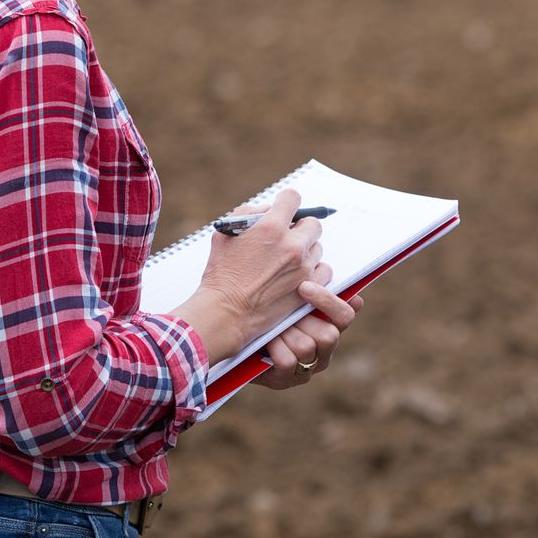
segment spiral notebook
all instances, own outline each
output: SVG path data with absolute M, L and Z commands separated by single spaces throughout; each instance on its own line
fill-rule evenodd
M 248 203 L 271 203 L 279 191 L 289 186 L 301 193 L 302 207 L 325 206 L 336 208 L 336 213 L 321 221 L 323 231 L 321 239 L 324 260 L 333 267 L 333 278 L 327 287 L 347 301 L 388 270 L 438 239 L 459 224 L 458 204 L 457 200 L 448 200 L 405 193 L 381 187 L 343 175 L 312 159 L 307 163 L 250 199 Z M 208 225 L 180 240 L 149 258 L 143 270 L 141 310 L 152 313 L 165 313 L 176 307 L 190 297 L 198 287 L 209 253 L 213 225 Z M 260 352 L 265 344 L 313 310 L 311 305 L 305 304 L 266 333 L 252 341 L 237 355 L 221 362 L 209 370 L 206 409 L 197 419 L 203 421 L 246 384 L 271 366 L 271 361 Z

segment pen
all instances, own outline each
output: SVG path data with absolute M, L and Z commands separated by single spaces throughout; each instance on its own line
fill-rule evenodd
M 219 232 L 228 235 L 237 235 L 251 227 L 266 214 L 264 213 L 257 213 L 259 214 L 242 215 L 226 217 L 215 221 L 213 223 L 214 228 Z M 314 217 L 319 219 L 323 219 L 336 212 L 336 209 L 329 208 L 320 206 L 320 207 L 298 209 L 292 219 L 294 223 L 303 218 L 308 217 Z

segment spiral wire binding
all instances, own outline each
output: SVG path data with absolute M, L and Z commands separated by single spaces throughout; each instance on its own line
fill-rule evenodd
M 213 221 L 207 224 L 190 234 L 151 255 L 146 261 L 145 266 L 148 267 L 157 264 L 161 261 L 171 256 L 205 236 L 213 230 Z M 276 193 L 292 180 L 302 175 L 312 167 L 311 163 L 306 163 L 286 176 L 278 180 L 246 201 L 245 204 L 256 202 L 266 199 L 270 195 Z M 233 212 L 231 210 L 224 215 L 213 220 L 218 220 L 227 217 Z

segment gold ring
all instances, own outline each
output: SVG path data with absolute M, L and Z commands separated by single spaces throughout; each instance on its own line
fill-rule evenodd
M 295 370 L 295 374 L 298 375 L 303 375 L 309 373 L 316 367 L 318 362 L 318 358 L 316 358 L 313 362 L 307 363 L 303 363 L 299 361 L 297 363 Z

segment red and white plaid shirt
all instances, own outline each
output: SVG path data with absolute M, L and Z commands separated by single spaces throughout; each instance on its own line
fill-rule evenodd
M 89 32 L 75 0 L 0 0 L 0 470 L 26 484 L 33 493 L 47 500 L 102 505 L 134 500 L 167 490 L 168 474 L 166 451 L 175 446 L 178 433 L 187 428 L 205 406 L 205 386 L 208 364 L 205 348 L 196 333 L 183 321 L 167 315 L 149 315 L 139 311 L 141 272 L 153 238 L 161 200 L 159 182 L 149 154 L 121 98 L 99 64 Z

